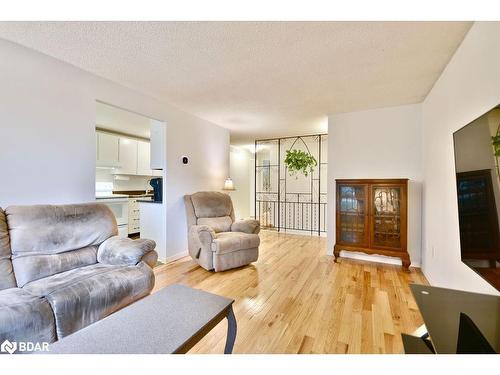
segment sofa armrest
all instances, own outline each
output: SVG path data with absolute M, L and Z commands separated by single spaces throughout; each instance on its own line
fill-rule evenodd
M 117 236 L 113 236 L 104 241 L 99 247 L 97 253 L 97 261 L 104 264 L 130 266 L 135 265 L 142 261 L 143 261 L 151 267 L 155 265 L 158 257 L 155 250 L 156 244 L 153 240 L 145 239 L 140 239 L 134 240 L 127 238 L 121 238 Z
M 258 234 L 260 231 L 260 223 L 258 220 L 252 219 L 244 219 L 246 220 L 241 220 L 234 222 L 231 226 L 231 231 L 234 232 L 241 232 L 251 234 Z

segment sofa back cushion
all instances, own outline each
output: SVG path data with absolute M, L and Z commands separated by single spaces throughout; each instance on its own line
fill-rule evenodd
M 228 216 L 234 220 L 234 215 L 232 202 L 230 197 L 226 194 L 218 192 L 199 192 L 191 195 L 191 198 L 195 214 L 197 218 L 208 218 Z
M 207 225 L 213 229 L 216 233 L 224 232 L 228 232 L 231 231 L 231 226 L 233 221 L 230 216 L 222 216 L 224 217 L 204 218 L 198 218 L 197 223 L 199 225 Z
M 14 277 L 11 259 L 11 255 L 9 235 L 8 230 L 6 219 L 4 211 L 0 207 L 0 290 L 16 287 L 16 282 Z
M 107 206 L 95 203 L 87 204 L 61 205 L 11 206 L 5 210 L 10 238 L 10 244 L 12 255 L 12 262 L 17 285 L 21 287 L 31 281 L 76 268 L 97 263 L 97 246 L 108 238 L 117 234 L 117 225 L 114 215 Z

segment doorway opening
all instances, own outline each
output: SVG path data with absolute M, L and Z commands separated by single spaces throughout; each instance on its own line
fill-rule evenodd
M 260 140 L 255 141 L 255 215 L 265 229 L 323 236 L 326 235 L 327 223 L 327 134 L 316 134 L 316 135 L 288 137 Z M 306 175 L 302 173 L 291 175 L 285 162 L 287 151 L 297 150 L 313 157 L 318 162 L 311 172 Z
M 160 247 L 166 234 L 160 228 L 164 226 L 165 209 L 163 205 L 164 177 L 164 160 L 166 156 L 164 150 L 154 151 L 159 143 L 164 144 L 164 132 L 158 135 L 154 127 L 162 126 L 166 127 L 164 123 L 154 119 L 101 102 L 96 102 L 96 122 L 95 126 L 96 144 L 96 162 L 95 177 L 96 199 L 99 203 L 106 204 L 114 213 L 117 223 L 119 236 L 126 238 L 149 238 L 155 240 Z M 157 249 L 160 255 L 162 249 Z M 152 207 L 153 203 L 159 207 Z M 161 142 L 154 138 L 159 137 Z

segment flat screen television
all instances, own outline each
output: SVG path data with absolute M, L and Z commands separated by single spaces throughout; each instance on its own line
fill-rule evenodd
M 453 134 L 455 159 L 461 255 L 461 260 L 497 289 L 500 290 L 500 232 L 499 228 L 500 218 L 500 106 L 498 106 L 457 131 Z

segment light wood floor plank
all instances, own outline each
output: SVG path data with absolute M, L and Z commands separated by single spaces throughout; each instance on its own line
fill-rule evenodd
M 398 266 L 344 259 L 335 263 L 333 257 L 325 255 L 326 238 L 294 235 L 265 231 L 261 234 L 260 258 L 254 264 L 238 269 L 219 273 L 209 272 L 201 268 L 189 257 L 155 268 L 156 282 L 154 292 L 175 282 L 235 299 L 234 310 L 238 325 L 238 334 L 233 353 L 402 353 L 402 344 L 400 334 L 412 332 L 423 323 L 409 288 L 410 283 L 428 284 L 420 269 L 410 268 L 409 272 Z M 223 353 L 228 323 L 224 320 L 192 349 L 189 353 Z

